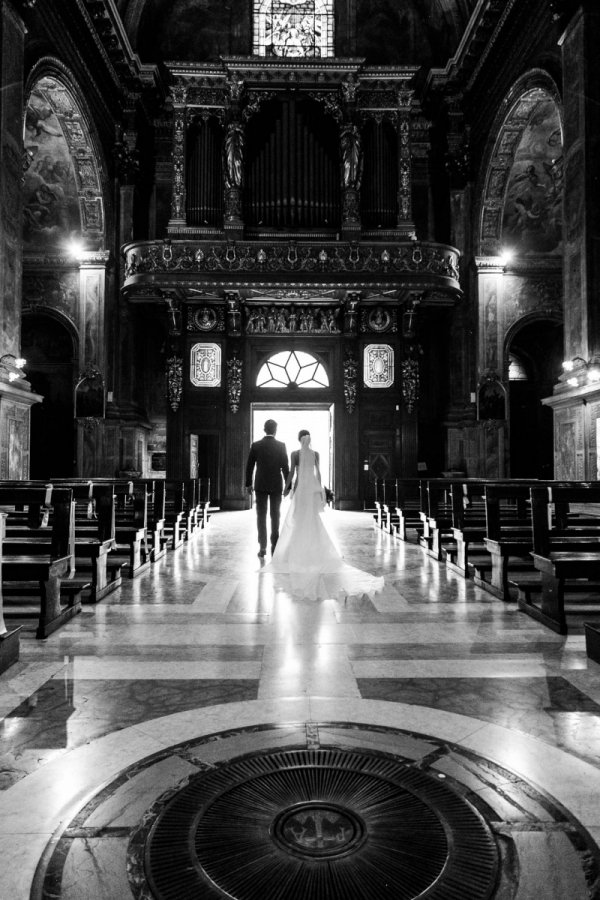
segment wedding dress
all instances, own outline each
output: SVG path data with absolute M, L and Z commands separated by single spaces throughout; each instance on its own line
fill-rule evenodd
M 274 573 L 276 586 L 281 587 L 297 598 L 315 600 L 343 596 L 361 596 L 366 593 L 370 596 L 382 589 L 384 580 L 345 563 L 324 524 L 322 514 L 325 508 L 324 492 L 320 480 L 317 456 L 310 446 L 310 436 L 302 436 L 296 480 L 289 506 L 271 562 L 260 570 L 262 574 Z

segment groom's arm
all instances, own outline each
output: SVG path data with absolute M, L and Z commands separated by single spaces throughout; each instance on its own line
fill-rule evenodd
M 254 445 L 252 445 L 248 457 L 246 467 L 246 475 L 245 480 L 246 488 L 251 490 L 252 486 L 253 472 L 256 461 L 256 457 Z
M 283 446 L 282 452 L 281 471 L 284 478 L 284 496 L 289 492 L 291 482 L 290 477 L 290 472 L 288 460 L 287 450 L 285 444 Z

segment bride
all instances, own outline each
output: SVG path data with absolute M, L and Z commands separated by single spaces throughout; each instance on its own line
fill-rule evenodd
M 291 502 L 270 564 L 262 568 L 261 573 L 272 573 L 282 576 L 282 585 L 296 597 L 314 600 L 343 595 L 370 595 L 382 589 L 384 577 L 376 577 L 345 563 L 326 528 L 321 515 L 325 508 L 325 494 L 321 481 L 319 454 L 312 449 L 310 433 L 306 430 L 301 430 L 298 435 L 300 449 L 292 452 L 290 473 L 286 481 L 284 496 L 292 489 Z

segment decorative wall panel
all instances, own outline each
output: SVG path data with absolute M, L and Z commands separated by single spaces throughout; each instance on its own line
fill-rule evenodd
M 372 344 L 365 347 L 363 360 L 364 382 L 367 387 L 372 388 L 387 388 L 393 385 L 394 381 L 394 350 L 390 345 L 384 344 Z
M 221 385 L 221 349 L 218 344 L 208 343 L 204 344 L 198 343 L 192 346 L 190 353 L 190 380 L 193 385 L 199 387 L 217 387 Z

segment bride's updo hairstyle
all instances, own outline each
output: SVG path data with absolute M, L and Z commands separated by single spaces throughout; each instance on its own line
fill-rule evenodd
M 310 433 L 307 429 L 303 429 L 299 431 L 298 436 L 298 441 L 301 441 L 304 436 L 306 436 L 310 437 Z

